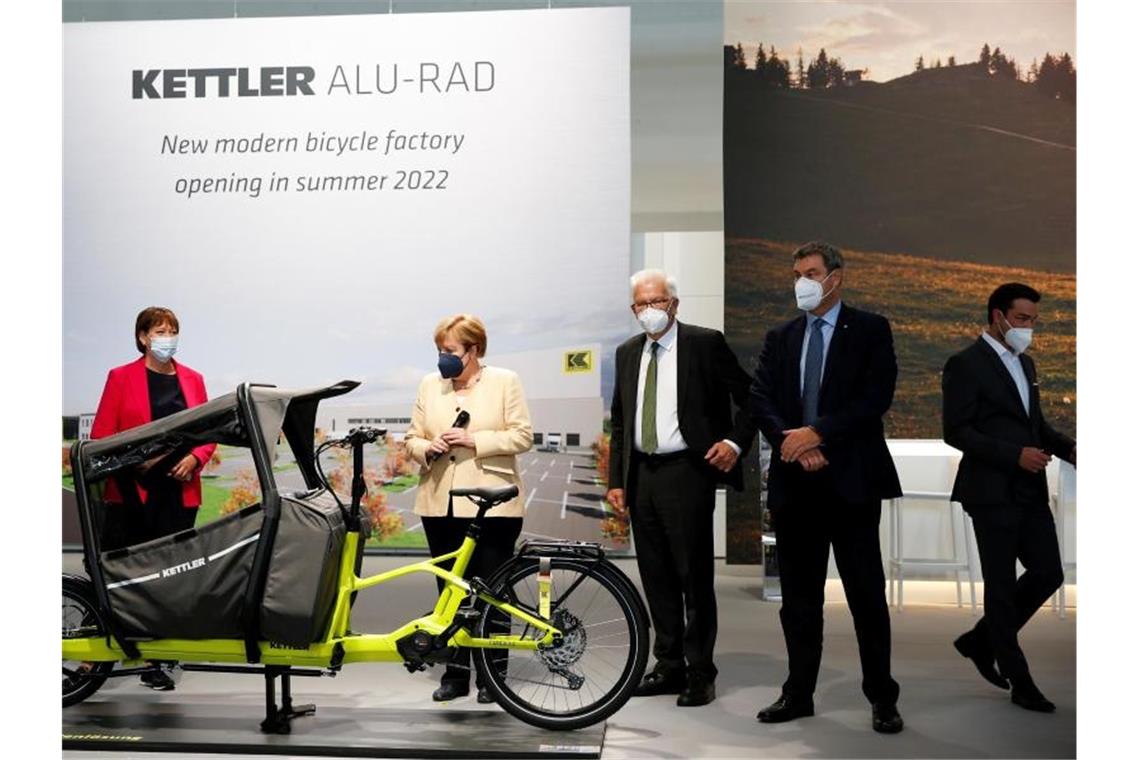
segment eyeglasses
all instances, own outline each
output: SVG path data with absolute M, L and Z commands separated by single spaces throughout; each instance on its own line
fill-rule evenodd
M 1048 323 L 1038 317 L 1018 317 L 1016 316 L 1012 319 L 1006 319 L 1007 323 L 1012 327 L 1030 327 L 1038 331 L 1042 330 L 1046 327 Z
M 647 308 L 652 307 L 661 310 L 666 310 L 673 300 L 671 296 L 648 301 L 634 302 L 630 308 L 635 314 L 639 313 Z

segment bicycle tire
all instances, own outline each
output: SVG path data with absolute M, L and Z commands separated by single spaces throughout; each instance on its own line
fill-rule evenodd
M 84 638 L 105 636 L 107 632 L 92 591 L 88 584 L 82 583 L 75 579 L 64 577 L 62 588 L 62 638 Z M 101 662 L 81 663 L 65 660 L 63 664 L 63 687 L 62 704 L 65 708 L 83 701 L 99 690 L 115 665 L 111 662 Z
M 553 730 L 573 730 L 601 722 L 625 705 L 644 674 L 649 648 L 648 624 L 638 592 L 626 576 L 607 560 L 551 558 L 551 618 L 563 631 L 562 644 L 543 650 L 499 649 L 475 649 L 472 657 L 483 682 L 504 710 L 530 725 Z M 489 586 L 496 595 L 537 616 L 538 558 L 528 557 L 513 560 L 498 571 Z M 476 624 L 476 636 L 485 637 L 508 632 L 515 635 L 541 637 L 533 627 L 515 618 L 504 621 L 503 614 L 487 604 Z

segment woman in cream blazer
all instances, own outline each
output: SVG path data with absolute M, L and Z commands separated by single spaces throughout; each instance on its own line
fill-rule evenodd
M 519 497 L 489 510 L 466 576 L 487 578 L 514 553 L 514 544 L 521 532 L 525 500 L 516 456 L 532 448 L 533 434 L 521 381 L 514 371 L 485 366 L 479 360 L 486 354 L 486 329 L 477 317 L 463 313 L 440 321 L 433 336 L 440 354 L 438 371 L 421 380 L 404 444 L 409 454 L 422 468 L 413 511 L 420 516 L 433 558 L 457 549 L 477 508 L 464 497 L 449 505 L 448 491 L 455 488 L 519 485 Z M 469 652 L 460 648 L 444 674 L 439 688 L 433 694 L 434 701 L 446 701 L 469 693 Z M 477 683 L 479 702 L 493 702 L 483 685 Z M 465 410 L 470 417 L 465 427 L 454 427 L 458 415 Z

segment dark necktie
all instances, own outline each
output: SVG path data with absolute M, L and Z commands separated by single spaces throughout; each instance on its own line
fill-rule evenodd
M 657 350 L 661 345 L 654 341 L 651 346 L 651 355 L 645 378 L 642 402 L 642 423 L 641 427 L 642 449 L 644 453 L 654 454 L 658 447 L 657 434 L 656 406 L 657 386 Z
M 823 362 L 823 343 L 822 328 L 824 323 L 823 319 L 818 318 L 813 321 L 804 367 L 802 398 L 803 406 L 803 425 L 813 425 L 818 419 L 818 408 L 822 366 Z

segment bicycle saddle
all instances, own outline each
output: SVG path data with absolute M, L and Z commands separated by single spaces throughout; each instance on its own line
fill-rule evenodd
M 465 488 L 453 489 L 449 491 L 451 497 L 467 497 L 479 504 L 489 508 L 510 500 L 518 496 L 519 490 L 518 485 L 484 488 Z

